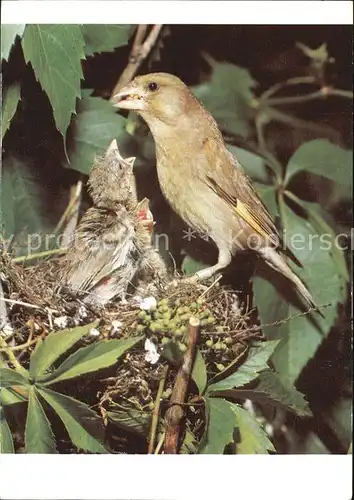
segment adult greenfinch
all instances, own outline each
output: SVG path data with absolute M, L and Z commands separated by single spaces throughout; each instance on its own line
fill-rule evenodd
M 288 265 L 286 255 L 292 252 L 282 249 L 281 241 L 275 225 L 267 209 L 260 199 L 251 182 L 237 160 L 227 148 L 222 135 L 215 120 L 188 88 L 178 77 L 165 73 L 153 73 L 137 77 L 111 98 L 113 104 L 122 109 L 133 110 L 145 120 L 152 133 L 155 142 L 158 180 L 164 195 L 174 211 L 194 230 L 213 239 L 218 249 L 218 260 L 216 264 L 196 272 L 196 278 L 203 280 L 209 278 L 229 265 L 234 255 L 238 252 L 251 249 L 267 262 L 269 266 L 289 280 L 309 307 L 314 309 L 315 305 L 310 293 L 304 284 Z

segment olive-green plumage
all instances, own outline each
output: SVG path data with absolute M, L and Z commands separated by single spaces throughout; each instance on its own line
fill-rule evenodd
M 221 133 L 214 119 L 193 95 L 185 84 L 178 77 L 165 73 L 155 73 L 137 77 L 112 99 L 119 108 L 135 110 L 147 123 L 155 140 L 158 178 L 163 193 L 173 209 L 191 228 L 210 237 L 218 247 L 219 254 L 217 264 L 197 273 L 197 278 L 206 279 L 227 266 L 235 253 L 252 248 L 273 268 L 291 281 L 309 307 L 315 306 L 309 291 L 288 265 L 280 247 L 280 239 L 273 221 L 268 211 L 258 196 L 250 180 L 236 159 L 226 147 Z

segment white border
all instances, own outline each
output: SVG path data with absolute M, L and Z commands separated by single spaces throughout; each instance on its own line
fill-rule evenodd
M 134 500 L 201 500 L 213 499 L 228 500 L 242 498 L 249 500 L 259 499 L 284 500 L 314 499 L 329 500 L 350 500 L 352 493 L 352 455 L 293 455 L 271 456 L 263 455 L 197 456 L 87 455 L 24 455 L 0 455 L 1 482 L 0 487 L 0 497 L 4 499 L 49 500 L 53 499 Z
M 144 1 L 138 0 L 118 1 L 27 1 L 3 1 L 1 6 L 2 14 L 2 23 L 12 24 L 29 23 L 142 23 L 153 24 L 157 23 L 188 24 L 300 24 L 353 24 L 353 6 L 351 1 L 217 1 Z

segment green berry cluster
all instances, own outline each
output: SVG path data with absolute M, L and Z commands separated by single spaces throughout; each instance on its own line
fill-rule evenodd
M 186 347 L 183 341 L 185 340 L 189 318 L 193 315 L 199 318 L 202 326 L 213 325 L 216 321 L 211 312 L 205 305 L 205 301 L 200 298 L 188 305 L 183 305 L 181 299 L 172 300 L 164 299 L 159 301 L 156 308 L 148 311 L 140 311 L 137 316 L 138 321 L 136 327 L 137 333 L 149 333 L 157 336 L 163 345 L 171 340 L 175 340 L 183 353 Z

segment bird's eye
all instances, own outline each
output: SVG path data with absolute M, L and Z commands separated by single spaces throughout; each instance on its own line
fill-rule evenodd
M 148 87 L 150 91 L 154 91 L 158 90 L 159 87 L 158 86 L 156 82 L 150 82 L 148 85 Z

